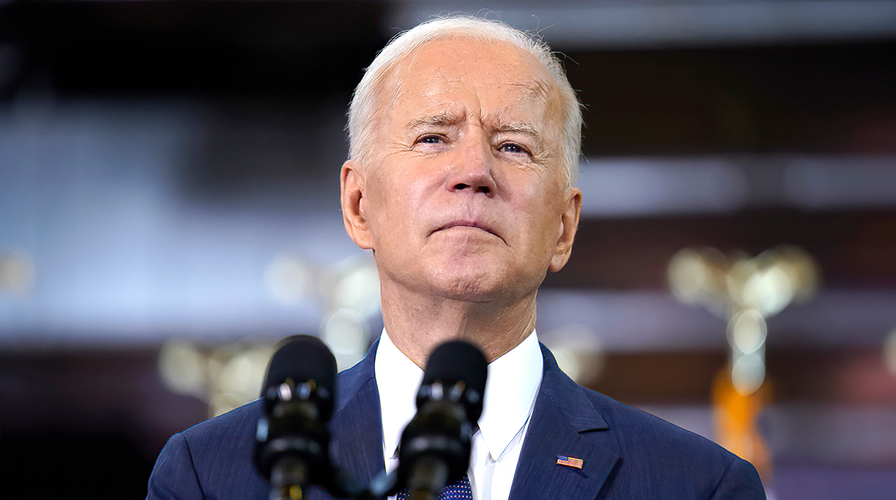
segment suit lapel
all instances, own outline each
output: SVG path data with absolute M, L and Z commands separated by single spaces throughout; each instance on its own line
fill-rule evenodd
M 353 367 L 339 374 L 338 383 L 337 404 L 329 426 L 331 437 L 330 453 L 333 463 L 364 484 L 369 484 L 374 477 L 385 470 L 382 448 L 382 429 L 380 403 L 374 373 L 374 358 L 378 342 L 373 345 L 364 359 Z
M 580 387 L 562 372 L 550 352 L 542 345 L 544 360 L 544 374 L 515 475 L 510 495 L 510 500 L 518 500 L 538 498 L 595 498 L 612 472 L 620 456 L 606 422 Z M 583 460 L 581 468 L 556 463 L 561 456 Z

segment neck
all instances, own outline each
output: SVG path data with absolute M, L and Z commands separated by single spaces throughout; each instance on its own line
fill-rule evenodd
M 382 289 L 382 302 L 384 325 L 391 339 L 399 349 L 420 367 L 424 368 L 430 352 L 441 343 L 451 340 L 464 340 L 472 343 L 482 350 L 488 362 L 495 360 L 521 343 L 534 330 L 536 315 L 535 293 L 510 303 L 496 301 L 474 302 L 430 296 L 392 296 L 387 289 Z

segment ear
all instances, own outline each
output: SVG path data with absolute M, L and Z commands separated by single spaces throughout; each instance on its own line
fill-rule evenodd
M 373 239 L 368 226 L 368 222 L 364 214 L 366 179 L 358 163 L 352 160 L 348 160 L 343 165 L 341 171 L 341 204 L 344 222 L 348 235 L 361 249 L 373 249 Z
M 561 222 L 560 235 L 555 245 L 549 268 L 550 272 L 558 272 L 563 268 L 568 260 L 571 253 L 573 243 L 579 220 L 581 208 L 581 191 L 576 188 L 572 188 L 567 191 L 567 196 L 564 208 L 561 214 Z

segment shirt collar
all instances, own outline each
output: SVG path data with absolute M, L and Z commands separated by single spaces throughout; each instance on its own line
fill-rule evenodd
M 535 330 L 529 336 L 513 349 L 489 364 L 482 416 L 479 420 L 479 428 L 483 439 L 493 460 L 497 461 L 519 431 L 523 428 L 530 416 L 542 378 L 543 366 L 543 358 Z
M 377 385 L 379 392 L 383 430 L 384 457 L 388 466 L 400 442 L 401 433 L 416 413 L 416 395 L 425 372 L 395 346 L 384 329 L 377 348 L 374 368 Z
M 526 339 L 513 349 L 489 364 L 483 412 L 479 420 L 479 431 L 493 460 L 498 459 L 529 418 L 541 383 L 543 360 L 536 333 L 534 330 Z M 380 398 L 383 429 L 383 441 L 385 458 L 393 457 L 400 441 L 401 433 L 416 413 L 416 395 L 423 377 L 423 370 L 395 346 L 384 329 L 377 349 L 374 369 Z

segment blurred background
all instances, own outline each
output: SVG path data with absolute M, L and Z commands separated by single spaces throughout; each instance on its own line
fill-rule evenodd
M 561 56 L 585 107 L 582 221 L 572 258 L 562 273 L 549 276 L 539 296 L 538 334 L 579 382 L 716 440 L 757 463 L 774 499 L 892 498 L 896 483 L 896 3 L 885 1 L 691 1 L 419 2 L 335 1 L 253 2 L 29 2 L 0 0 L 0 474 L 13 498 L 87 494 L 93 498 L 142 498 L 154 460 L 170 434 L 256 397 L 274 342 L 299 332 L 323 336 L 345 368 L 358 360 L 381 329 L 375 267 L 345 236 L 338 201 L 338 170 L 346 155 L 345 112 L 352 89 L 375 54 L 395 33 L 441 12 L 478 13 L 542 35 Z

